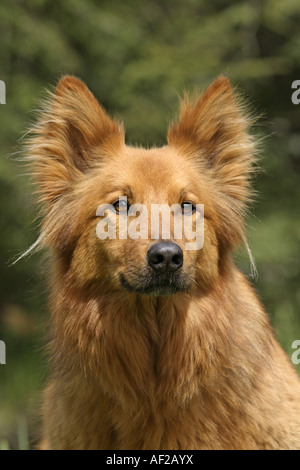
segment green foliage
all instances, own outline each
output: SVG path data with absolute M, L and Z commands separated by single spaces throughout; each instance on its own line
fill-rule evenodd
M 260 272 L 256 288 L 267 308 L 280 341 L 290 356 L 292 340 L 300 338 L 299 306 L 300 302 L 300 227 L 299 216 L 300 188 L 299 181 L 300 163 L 299 108 L 291 103 L 291 83 L 300 77 L 300 4 L 298 0 L 203 1 L 193 0 L 131 1 L 85 0 L 67 0 L 60 2 L 45 0 L 2 0 L 0 6 L 1 47 L 0 52 L 0 79 L 5 81 L 7 89 L 7 104 L 0 106 L 1 133 L 0 188 L 1 209 L 0 322 L 0 338 L 7 342 L 7 366 L 0 366 L 0 432 L 1 448 L 18 447 L 18 416 L 27 415 L 30 429 L 34 428 L 32 419 L 44 373 L 43 358 L 38 348 L 43 342 L 46 297 L 44 265 L 36 255 L 9 267 L 9 262 L 37 238 L 37 213 L 31 197 L 30 176 L 23 176 L 24 170 L 18 159 L 21 148 L 20 139 L 34 119 L 34 111 L 43 95 L 44 89 L 54 85 L 60 76 L 67 73 L 79 76 L 86 82 L 105 107 L 125 121 L 128 142 L 147 145 L 164 143 L 167 124 L 178 112 L 178 97 L 185 90 L 201 89 L 219 74 L 226 73 L 248 99 L 254 111 L 264 115 L 256 130 L 258 137 L 269 135 L 263 145 L 261 171 L 255 182 L 259 197 L 249 218 L 249 241 Z M 242 268 L 249 273 L 249 263 L 244 256 L 238 258 Z

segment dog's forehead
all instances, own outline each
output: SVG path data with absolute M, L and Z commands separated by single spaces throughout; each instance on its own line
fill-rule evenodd
M 195 170 L 195 167 L 185 158 L 168 146 L 148 149 L 126 146 L 117 153 L 108 158 L 101 169 L 97 170 L 99 177 L 96 181 L 98 186 L 100 181 L 100 186 L 103 194 L 113 193 L 114 195 L 118 194 L 127 194 L 140 202 L 151 201 L 153 202 L 172 201 L 178 200 L 186 195 L 198 194 L 199 185 L 199 176 Z
M 175 184 L 177 178 L 179 179 L 186 178 L 189 172 L 189 166 L 185 160 L 178 153 L 166 145 L 165 147 L 148 149 L 127 147 L 123 155 L 124 170 L 134 174 L 134 177 L 138 173 L 143 175 L 143 181 L 148 180 L 149 182 L 153 180 L 157 182 L 162 180 L 166 182 L 171 176 L 174 184 Z
M 127 148 L 123 157 L 124 162 L 123 173 L 123 178 L 128 178 L 128 184 L 143 191 L 147 189 L 162 192 L 178 191 L 189 183 L 191 179 L 189 176 L 189 168 L 185 161 L 167 146 L 165 147 L 148 149 L 140 148 Z

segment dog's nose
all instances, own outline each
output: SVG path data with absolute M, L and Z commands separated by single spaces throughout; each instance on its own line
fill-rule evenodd
M 180 268 L 183 264 L 183 254 L 182 250 L 179 245 L 173 242 L 160 242 L 154 244 L 148 249 L 147 254 L 147 259 L 149 266 L 156 271 L 165 272 L 170 271 L 174 271 Z

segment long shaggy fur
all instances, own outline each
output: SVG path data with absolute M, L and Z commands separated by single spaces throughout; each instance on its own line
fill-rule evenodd
M 81 81 L 73 77 L 64 77 L 50 98 L 28 144 L 28 160 L 38 186 L 39 199 L 44 210 L 41 242 L 49 246 L 52 256 L 51 295 L 51 378 L 44 394 L 43 411 L 43 432 L 41 449 L 300 449 L 300 386 L 298 377 L 289 360 L 275 339 L 267 316 L 254 291 L 232 261 L 231 250 L 244 239 L 244 213 L 251 196 L 250 179 L 255 158 L 255 144 L 249 133 L 250 121 L 226 77 L 220 77 L 194 102 L 185 99 L 178 121 L 169 127 L 167 146 L 148 150 L 126 146 L 122 125 L 110 118 Z M 183 240 L 175 240 L 183 249 L 184 263 L 181 269 L 186 288 L 171 295 L 146 295 L 138 290 L 148 277 L 146 254 L 153 240 L 99 240 L 96 235 L 96 210 L 100 203 L 111 203 L 125 194 L 131 203 L 179 203 L 188 200 L 205 205 L 205 240 L 202 250 L 186 251 Z M 125 277 L 132 289 L 127 291 L 121 281 Z

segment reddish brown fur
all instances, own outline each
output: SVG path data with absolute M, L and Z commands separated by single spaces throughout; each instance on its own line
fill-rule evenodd
M 29 143 L 29 156 L 45 212 L 41 241 L 51 247 L 53 258 L 51 306 L 52 338 L 52 379 L 45 392 L 43 411 L 44 426 L 41 447 L 47 449 L 300 449 L 300 387 L 298 377 L 285 354 L 275 339 L 266 314 L 250 285 L 232 262 L 230 252 L 244 237 L 243 215 L 251 194 L 249 183 L 255 146 L 248 132 L 249 122 L 226 77 L 219 77 L 195 103 L 184 102 L 179 122 L 169 127 L 168 146 L 148 150 L 125 146 L 123 126 L 109 118 L 82 82 L 73 77 L 64 77 L 51 97 Z M 176 240 L 184 252 L 183 274 L 190 282 L 188 290 L 167 296 L 129 293 L 120 285 L 119 276 L 122 272 L 131 284 L 136 285 L 141 280 L 146 264 L 145 255 L 153 240 L 99 240 L 96 236 L 96 210 L 99 204 L 113 201 L 126 193 L 133 203 L 182 203 L 185 199 L 205 204 L 205 242 L 200 251 L 186 251 L 183 240 Z

